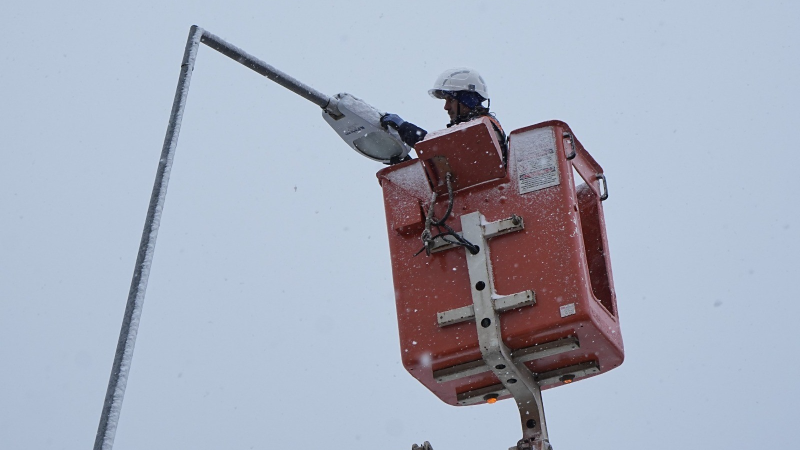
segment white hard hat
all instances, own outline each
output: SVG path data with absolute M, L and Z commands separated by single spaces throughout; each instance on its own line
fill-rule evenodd
M 466 91 L 478 93 L 484 99 L 489 99 L 486 83 L 477 71 L 467 68 L 456 68 L 444 71 L 437 79 L 433 88 L 428 91 L 429 95 L 435 98 L 442 99 L 446 98 L 448 92 Z

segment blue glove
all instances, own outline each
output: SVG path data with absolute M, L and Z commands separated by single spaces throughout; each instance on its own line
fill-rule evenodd
M 393 128 L 398 129 L 405 121 L 397 115 L 388 113 L 380 118 L 380 123 L 383 128 L 388 129 L 388 126 L 392 126 Z

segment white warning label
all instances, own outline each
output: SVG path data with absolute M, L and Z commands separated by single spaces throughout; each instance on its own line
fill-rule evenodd
M 562 318 L 567 316 L 574 315 L 576 312 L 576 308 L 574 303 L 569 303 L 571 304 L 564 305 L 560 307 L 560 314 Z
M 519 190 L 520 194 L 532 192 L 558 185 L 560 181 L 556 151 L 556 145 L 552 128 L 540 129 L 519 137 L 515 143 L 516 163 Z

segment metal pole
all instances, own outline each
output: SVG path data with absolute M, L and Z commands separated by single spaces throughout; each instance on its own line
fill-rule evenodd
M 327 107 L 330 101 L 330 97 L 301 82 L 237 47 L 206 31 L 202 34 L 201 42 L 262 75 L 317 105 L 324 109 Z
M 190 31 L 181 66 L 181 70 L 171 113 L 142 236 L 114 360 L 93 450 L 111 450 L 113 444 L 129 373 L 149 275 L 156 243 L 156 239 L 166 195 L 170 172 L 176 148 L 191 77 L 203 29 L 193 25 Z
M 216 36 L 195 25 L 190 30 L 181 66 L 181 70 L 160 160 L 143 231 L 114 360 L 93 450 L 111 450 L 115 435 L 130 369 L 139 324 L 162 211 L 165 201 L 170 172 L 176 148 L 191 78 L 199 46 L 201 42 L 297 94 L 324 109 L 331 103 L 331 98 Z

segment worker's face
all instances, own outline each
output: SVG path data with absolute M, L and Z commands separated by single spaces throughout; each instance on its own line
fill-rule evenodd
M 444 108 L 448 113 L 451 120 L 452 121 L 456 120 L 460 112 L 462 115 L 468 111 L 470 111 L 468 107 L 460 103 L 455 99 L 449 96 L 445 97 L 445 103 Z

